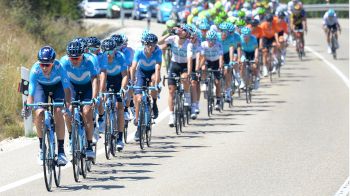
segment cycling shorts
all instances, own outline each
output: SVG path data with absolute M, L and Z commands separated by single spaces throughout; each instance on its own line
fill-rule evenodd
M 146 71 L 141 68 L 139 68 L 136 72 L 136 81 L 135 85 L 141 87 L 145 86 L 149 86 L 149 84 L 152 80 L 152 76 L 155 72 L 155 70 Z M 134 93 L 137 94 L 142 94 L 142 90 L 140 89 L 135 89 Z
M 206 63 L 207 61 L 207 69 L 210 68 L 213 70 L 218 70 L 219 68 L 219 60 L 213 61 L 208 61 L 207 59 Z M 215 79 L 219 80 L 221 78 L 221 74 L 218 72 L 214 72 L 214 75 Z
M 269 38 L 263 37 L 262 40 L 263 44 L 263 48 L 271 48 L 273 43 L 275 40 L 274 36 L 273 38 Z
M 246 59 L 250 61 L 255 59 L 255 52 L 250 52 L 242 51 L 244 56 L 245 56 Z
M 295 25 L 294 30 L 303 30 L 303 25 L 301 24 L 297 24 L 299 25 Z
M 61 102 L 64 100 L 65 96 L 64 90 L 61 82 L 56 83 L 58 84 L 50 85 L 45 85 L 38 83 L 34 93 L 34 103 L 38 103 L 42 102 L 43 103 L 47 103 L 50 92 L 52 93 L 52 97 L 55 102 Z M 40 108 L 42 107 L 37 107 Z
M 92 97 L 92 86 L 91 82 L 86 83 L 88 84 L 76 84 L 72 83 L 72 89 L 71 87 L 72 96 L 73 100 L 87 101 L 91 101 Z
M 283 30 L 279 32 L 278 33 L 278 37 L 283 36 L 284 36 L 284 31 Z
M 229 52 L 225 53 L 223 56 L 224 60 L 224 64 L 226 64 L 226 65 L 230 63 L 230 57 Z
M 122 83 L 122 78 L 123 80 L 122 74 L 118 74 L 114 76 L 108 76 L 107 74 L 107 90 L 111 89 L 113 92 L 118 93 L 120 91 Z M 118 95 L 115 97 L 117 98 L 117 102 L 122 102 L 122 100 L 120 96 Z
M 329 30 L 333 30 L 332 29 L 336 31 L 337 31 L 338 27 L 337 29 L 337 24 L 332 24 L 334 25 L 327 25 L 327 27 Z
M 170 66 L 168 74 L 170 78 L 171 77 L 181 76 L 181 74 L 187 72 L 187 63 L 177 63 L 172 61 Z M 168 79 L 168 85 L 176 85 L 176 81 L 173 79 Z

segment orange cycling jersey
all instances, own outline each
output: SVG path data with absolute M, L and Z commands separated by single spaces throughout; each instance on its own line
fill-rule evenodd
M 278 17 L 274 17 L 273 22 L 273 26 L 277 27 L 276 28 L 276 31 L 279 32 L 283 31 L 284 33 L 288 33 L 288 26 L 287 24 L 283 19 L 279 21 Z
M 252 35 L 253 35 L 257 38 L 259 39 L 260 38 L 264 35 L 263 34 L 262 30 L 260 26 L 256 26 L 255 28 L 250 24 L 246 26 L 251 29 L 251 31 Z
M 272 22 L 272 25 L 269 24 L 269 22 L 265 21 L 261 24 L 260 23 L 261 30 L 262 28 L 263 35 L 262 37 L 268 38 L 270 39 L 274 37 L 276 32 L 277 32 L 276 29 L 275 25 Z

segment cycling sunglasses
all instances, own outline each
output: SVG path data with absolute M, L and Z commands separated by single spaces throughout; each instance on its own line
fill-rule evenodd
M 114 50 L 107 50 L 109 51 L 104 51 L 104 53 L 106 53 L 108 55 L 113 55 L 115 53 Z
M 81 59 L 82 55 L 81 56 L 73 57 L 69 57 L 70 60 L 76 61 Z
M 95 52 L 99 50 L 99 48 L 91 47 L 88 48 L 89 51 L 94 53 Z
M 154 43 L 145 43 L 145 46 L 151 47 L 155 47 L 157 45 Z
M 52 66 L 54 64 L 52 63 L 40 63 L 40 65 L 39 63 L 40 67 L 44 68 L 44 67 L 48 68 Z

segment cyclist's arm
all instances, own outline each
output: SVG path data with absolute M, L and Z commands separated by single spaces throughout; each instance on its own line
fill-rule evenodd
M 169 37 L 170 37 L 170 33 L 167 34 L 161 37 L 159 41 L 158 40 L 158 45 L 160 45 L 164 44 L 166 39 Z
M 34 103 L 34 95 L 37 84 L 37 79 L 34 68 L 33 67 L 30 73 L 29 82 L 29 88 L 28 86 L 29 94 L 27 99 L 27 103 L 30 104 Z
M 130 79 L 131 81 L 135 81 L 135 74 L 137 63 L 136 61 L 133 61 L 132 64 L 130 71 Z
M 196 54 L 196 69 L 195 67 L 196 70 L 194 71 L 199 71 L 200 69 L 200 54 L 198 51 Z
M 64 88 L 65 97 L 66 107 L 66 108 L 70 108 L 71 98 L 71 90 L 68 88 Z
M 187 56 L 187 69 L 188 71 L 187 72 L 189 76 L 192 72 L 192 66 L 193 62 L 192 59 L 192 55 L 188 55 L 190 56 Z
M 98 92 L 99 87 L 98 89 L 97 75 L 95 75 L 91 77 L 92 89 L 92 98 L 97 98 Z
M 223 67 L 224 63 L 224 59 L 222 53 L 219 58 L 219 69 L 222 70 L 224 66 Z
M 122 82 L 121 86 L 123 89 L 127 89 L 128 81 L 128 77 L 127 70 L 123 70 L 121 74 L 122 74 Z
M 234 47 L 232 44 L 229 48 L 229 54 L 230 62 L 233 62 L 234 60 Z
M 107 74 L 105 69 L 103 69 L 102 71 L 101 69 L 100 78 L 100 87 L 99 89 L 101 93 L 106 91 L 106 82 Z
M 242 52 L 240 43 L 238 43 L 237 48 L 237 61 L 240 62 L 241 60 L 241 56 Z
M 155 66 L 155 78 L 156 84 L 153 85 L 156 85 L 160 83 L 160 74 L 161 66 L 161 62 L 158 62 Z

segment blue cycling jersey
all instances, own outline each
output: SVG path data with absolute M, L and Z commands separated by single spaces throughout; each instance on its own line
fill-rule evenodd
M 54 85 L 60 82 L 62 83 L 63 88 L 69 88 L 70 86 L 69 78 L 58 60 L 55 60 L 50 74 L 49 77 L 46 77 L 43 72 L 38 61 L 32 67 L 30 72 L 29 83 L 29 95 L 34 96 L 35 92 L 35 90 L 38 84 L 47 85 Z
M 161 49 L 157 46 L 150 57 L 146 57 L 144 50 L 144 46 L 141 47 L 135 51 L 135 54 L 132 61 L 137 63 L 137 67 L 147 71 L 155 70 L 155 65 L 158 64 L 160 65 L 162 61 L 162 53 Z
M 107 75 L 112 76 L 114 76 L 120 74 L 128 68 L 126 62 L 125 56 L 120 52 L 117 52 L 112 62 L 108 62 L 108 57 L 106 54 L 105 58 L 103 58 L 101 66 L 101 70 L 106 70 Z
M 78 66 L 73 66 L 67 55 L 63 56 L 60 60 L 61 63 L 64 70 L 66 71 L 69 78 L 72 83 L 80 85 L 85 84 L 91 82 L 91 78 L 97 75 L 98 74 L 98 70 L 96 68 L 96 59 L 93 58 L 93 56 L 85 53 L 84 52 L 82 61 L 80 65 Z
M 127 66 L 130 67 L 132 63 L 134 52 L 134 50 L 133 49 L 129 47 L 126 47 L 122 49 L 122 53 L 123 53 L 125 57 L 126 63 Z
M 238 47 L 238 45 L 241 41 L 240 35 L 236 32 L 235 32 L 229 36 L 234 37 L 232 39 L 234 47 L 236 50 Z
M 227 37 L 224 41 L 222 38 L 222 34 L 220 33 L 218 33 L 218 37 L 220 42 L 221 42 L 223 49 L 223 53 L 225 54 L 229 52 L 229 48 L 232 46 L 234 46 L 234 36 L 228 35 L 227 36 Z
M 254 50 L 258 47 L 258 43 L 256 37 L 252 35 L 251 34 L 248 42 L 245 42 L 243 35 L 241 37 L 241 47 L 244 52 L 254 52 Z

